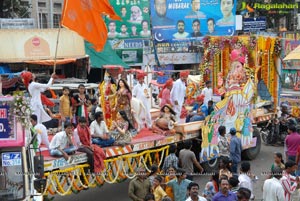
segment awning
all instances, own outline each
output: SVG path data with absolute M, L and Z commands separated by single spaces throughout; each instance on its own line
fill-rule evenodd
M 24 63 L 32 64 L 45 65 L 53 66 L 55 61 L 54 59 L 50 59 L 52 60 L 34 60 L 24 61 Z M 77 59 L 75 58 L 69 58 L 65 59 L 57 59 L 56 62 L 57 65 L 67 64 L 68 63 L 72 63 L 76 62 Z
M 300 44 L 298 47 L 293 50 L 283 59 L 284 61 L 291 60 L 300 60 Z
M 125 68 L 130 68 L 126 63 L 122 61 L 122 60 L 114 51 L 108 41 L 106 43 L 104 49 L 100 52 L 95 51 L 92 47 L 92 44 L 89 43 L 85 41 L 85 50 L 86 54 L 90 56 L 90 63 L 92 68 L 101 68 L 106 65 L 119 65 Z

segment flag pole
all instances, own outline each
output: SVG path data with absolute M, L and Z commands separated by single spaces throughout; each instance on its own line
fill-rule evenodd
M 56 70 L 57 56 L 58 45 L 59 39 L 61 29 L 61 25 L 59 22 L 59 28 L 57 36 L 56 45 L 55 50 L 54 63 L 53 68 L 53 72 L 54 74 Z

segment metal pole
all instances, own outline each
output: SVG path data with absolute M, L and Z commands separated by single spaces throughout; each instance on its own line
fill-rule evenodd
M 49 16 L 50 14 L 50 28 L 53 28 L 53 0 L 49 0 L 49 2 L 50 6 L 49 4 L 50 11 Z

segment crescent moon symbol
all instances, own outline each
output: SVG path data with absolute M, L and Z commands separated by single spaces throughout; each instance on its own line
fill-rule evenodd
M 156 41 L 160 42 L 164 41 L 163 40 L 161 33 L 157 32 L 155 32 L 154 37 Z

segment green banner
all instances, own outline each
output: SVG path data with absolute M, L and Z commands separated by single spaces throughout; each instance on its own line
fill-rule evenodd
M 117 39 L 140 38 L 151 38 L 150 26 L 149 5 L 149 0 L 110 0 L 110 2 L 113 7 L 115 11 L 122 19 L 121 21 L 112 21 L 108 18 L 106 18 L 106 22 L 108 30 L 108 39 Z

